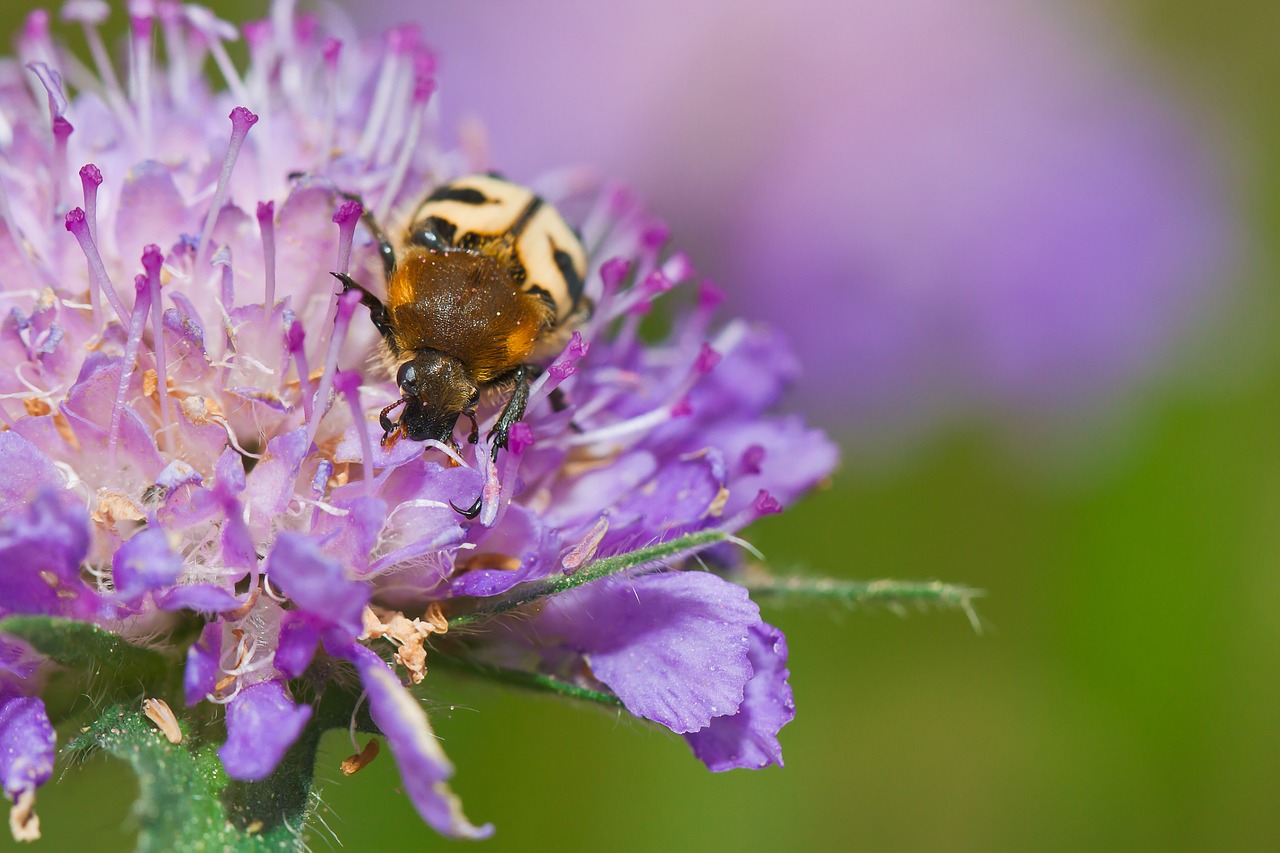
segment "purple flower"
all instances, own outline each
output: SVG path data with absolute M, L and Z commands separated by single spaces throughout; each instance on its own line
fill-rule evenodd
M 548 14 L 547 4 L 520 4 L 481 28 L 464 5 L 434 10 L 431 29 L 456 80 L 447 106 L 486 123 L 493 159 L 520 176 L 556 163 L 588 162 L 646 188 L 717 279 L 737 309 L 787 330 L 806 369 L 797 386 L 807 405 L 850 432 L 867 434 L 876 423 L 902 436 L 940 419 L 1000 414 L 1055 418 L 1113 400 L 1156 371 L 1181 332 L 1200 318 L 1229 277 L 1234 223 L 1205 141 L 1149 79 L 1107 53 L 1112 39 L 1095 37 L 1078 18 L 1012 0 L 946 0 L 687 3 L 660 0 L 639 5 L 562 3 L 564 15 Z M 398 14 L 391 3 L 376 6 L 382 16 Z
M 732 577 L 736 553 L 716 551 L 713 572 L 697 570 L 690 553 L 726 540 L 760 515 L 792 502 L 829 475 L 837 458 L 831 441 L 796 417 L 770 413 L 797 368 L 783 340 L 765 326 L 716 316 L 717 293 L 667 241 L 667 229 L 620 190 L 551 175 L 536 186 L 580 228 L 591 262 L 584 288 L 595 308 L 531 385 L 527 411 L 500 454 L 489 443 L 377 442 L 378 412 L 401 396 L 390 376 L 369 365 L 380 338 L 355 298 L 338 296 L 331 269 L 378 282 L 381 268 L 372 238 L 359 224 L 355 193 L 378 219 L 393 224 L 436 184 L 467 169 L 467 152 L 442 148 L 434 136 L 434 59 L 413 27 L 395 27 L 379 43 L 339 42 L 280 1 L 269 20 L 251 25 L 249 67 L 234 68 L 221 45 L 238 31 L 198 6 L 157 5 L 168 65 L 156 62 L 150 6 L 134 7 L 130 71 L 124 84 L 103 54 L 94 73 L 63 74 L 64 49 L 39 26 L 29 27 L 18 48 L 25 65 L 0 68 L 0 149 L 9 167 L 0 173 L 0 422 L 0 614 L 69 617 L 183 656 L 183 699 L 225 706 L 225 741 L 217 753 L 232 780 L 266 780 L 310 726 L 336 725 L 321 712 L 333 696 L 348 697 L 387 739 L 411 801 L 427 823 L 444 834 L 475 839 L 492 831 L 468 822 L 448 784 L 455 770 L 435 739 L 417 690 L 430 692 L 429 667 L 437 654 L 479 668 L 509 665 L 516 633 L 459 631 L 462 625 L 504 617 L 543 629 L 525 633 L 511 671 L 579 686 L 686 736 L 713 770 L 781 764 L 777 733 L 792 717 L 785 644 Z M 53 734 L 34 678 L 39 659 L 0 686 L 0 775 L 17 810 L 49 776 Z M 669 332 L 656 341 L 640 334 L 642 317 L 672 291 Z M 82 2 L 67 7 L 93 39 L 106 6 Z M 196 642 L 173 635 L 175 612 L 203 622 Z M 482 433 L 495 423 L 498 405 L 480 406 Z M 208 53 L 221 79 L 197 75 Z M 532 623 L 522 604 L 546 599 Z M 481 494 L 477 519 L 458 513 Z
M 52 776 L 55 756 L 55 734 L 42 699 L 29 695 L 38 686 L 37 675 L 40 659 L 25 643 L 0 635 L 0 785 L 13 804 L 10 816 L 10 826 L 16 840 L 33 840 L 40 837 L 39 819 L 34 810 L 35 790 Z

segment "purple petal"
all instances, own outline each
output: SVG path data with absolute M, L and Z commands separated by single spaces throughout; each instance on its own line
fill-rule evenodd
M 320 638 L 321 625 L 319 620 L 300 611 L 287 611 L 282 618 L 278 643 L 274 656 L 273 666 L 287 677 L 294 678 L 301 676 L 309 666 Z
M 493 825 L 474 826 L 464 817 L 459 800 L 446 783 L 455 770 L 443 751 L 420 704 L 400 683 L 382 660 L 366 647 L 349 643 L 331 651 L 352 661 L 358 669 L 369 700 L 371 717 L 386 737 L 401 774 L 405 790 L 423 820 L 443 834 L 458 838 L 483 839 L 492 835 Z
M 751 629 L 749 656 L 755 674 L 746 685 L 743 701 L 736 714 L 713 718 L 707 728 L 684 735 L 695 755 L 715 772 L 738 768 L 758 769 L 773 765 L 783 766 L 781 747 L 776 738 L 780 729 L 794 718 L 795 709 L 786 666 L 788 652 L 784 634 L 773 626 L 763 623 Z
M 156 603 L 162 610 L 173 611 L 185 609 L 200 613 L 217 613 L 237 609 L 245 603 L 239 599 L 230 590 L 210 584 L 191 584 L 174 587 L 157 596 Z
M 635 537 L 635 527 L 618 524 L 616 518 L 635 517 L 635 522 L 643 526 L 646 539 L 666 539 L 713 522 L 710 512 L 725 482 L 726 472 L 723 457 L 718 450 L 710 449 L 694 458 L 682 458 L 663 465 L 651 479 L 622 499 L 611 512 L 609 533 L 600 546 L 607 550 Z
M 310 705 L 295 706 L 282 682 L 273 680 L 259 683 L 243 689 L 226 707 L 227 740 L 218 752 L 228 776 L 240 781 L 256 781 L 266 778 L 275 768 L 288 749 L 296 741 L 312 712 Z
M 450 584 L 450 593 L 457 596 L 491 596 L 506 592 L 518 583 L 544 577 L 553 569 L 557 568 L 555 543 L 536 513 L 522 506 L 512 505 L 507 510 L 499 526 L 490 530 L 483 542 L 475 552 L 467 552 L 466 558 L 478 566 L 485 566 L 485 555 L 511 558 L 519 561 L 519 568 L 475 568 L 454 577 Z
M 585 656 L 594 676 L 614 691 L 631 713 L 660 723 L 680 734 L 706 728 L 713 718 L 735 713 L 743 700 L 744 688 L 754 672 L 749 660 L 750 630 L 761 625 L 758 608 L 743 588 L 709 573 L 691 571 L 650 574 L 628 579 L 597 582 L 553 598 L 535 624 L 539 634 L 563 638 L 567 644 Z
M 326 554 L 358 573 L 368 568 L 370 555 L 377 543 L 379 534 L 386 520 L 388 508 L 384 501 L 370 497 L 335 498 L 329 501 L 336 508 L 347 511 L 345 516 L 322 514 L 313 529 L 313 533 L 324 540 L 324 549 Z
M 223 624 L 219 622 L 210 622 L 205 625 L 198 640 L 189 647 L 184 675 L 184 696 L 187 706 L 193 706 L 215 691 L 220 669 L 223 635 Z
M 60 491 L 42 490 L 30 504 L 21 510 L 0 518 L 0 613 L 84 615 L 91 611 L 98 596 L 80 580 L 80 565 L 89 550 L 89 531 L 83 507 L 63 504 Z
M 52 461 L 33 444 L 12 431 L 0 432 L 0 514 L 7 515 L 18 510 L 28 502 L 33 494 L 42 487 L 60 488 L 65 480 L 53 465 Z
M 41 656 L 25 642 L 15 637 L 0 634 L 0 684 L 8 680 L 26 681 L 34 674 L 42 660 Z
M 307 428 L 303 427 L 274 437 L 268 442 L 266 458 L 259 462 L 248 476 L 245 500 L 249 509 L 249 523 L 254 532 L 264 534 L 270 530 L 270 525 L 287 509 L 300 468 L 310 446 L 306 436 Z
M 353 637 L 361 631 L 361 614 L 370 597 L 370 589 L 362 583 L 348 580 L 341 565 L 328 557 L 314 539 L 293 532 L 282 532 L 277 537 L 266 563 L 266 572 L 272 582 L 302 610 L 341 627 Z
M 173 234 L 195 230 L 195 225 L 167 167 L 153 160 L 148 160 L 134 166 L 127 176 L 121 191 L 116 226 L 116 240 L 122 251 L 132 254 L 148 243 L 167 243 Z
M 126 600 L 135 599 L 147 591 L 160 589 L 175 583 L 183 568 L 183 559 L 170 549 L 165 531 L 157 527 L 150 527 L 136 533 L 117 550 L 112 559 L 112 575 L 118 594 Z
M 56 736 L 41 698 L 21 696 L 11 689 L 0 693 L 0 781 L 6 793 L 12 800 L 24 791 L 33 789 L 43 784 L 50 778 L 54 767 Z

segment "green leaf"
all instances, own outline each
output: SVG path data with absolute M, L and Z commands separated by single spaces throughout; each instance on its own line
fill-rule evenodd
M 659 544 L 595 561 L 584 566 L 572 574 L 564 574 L 541 580 L 518 585 L 505 595 L 486 600 L 481 609 L 453 617 L 449 621 L 450 630 L 461 628 L 536 601 L 629 569 L 640 569 L 665 564 L 693 554 L 712 545 L 731 540 L 731 535 L 719 530 L 710 530 L 690 534 Z
M 161 652 L 129 643 L 117 635 L 86 622 L 41 616 L 12 616 L 0 621 L 0 632 L 21 638 L 41 653 L 62 666 L 111 680 L 125 678 L 145 681 L 163 675 L 171 662 Z
M 289 851 L 304 849 L 302 828 L 314 809 L 311 785 L 320 727 L 309 726 L 270 778 L 256 783 L 234 782 L 227 777 L 213 745 L 199 742 L 173 745 L 138 711 L 113 705 L 69 743 L 64 751 L 75 757 L 84 757 L 100 749 L 127 762 L 138 777 L 140 796 L 133 813 L 139 829 L 138 851 L 253 851 L 266 850 Z
M 755 600 L 767 602 L 771 599 L 787 603 L 800 603 L 814 601 L 835 601 L 854 606 L 883 606 L 903 616 L 909 607 L 958 609 L 965 613 L 976 632 L 981 633 L 982 627 L 974 605 L 975 600 L 985 595 L 984 591 L 964 586 L 934 581 L 904 581 L 888 579 L 861 581 L 815 578 L 751 576 L 742 582 Z

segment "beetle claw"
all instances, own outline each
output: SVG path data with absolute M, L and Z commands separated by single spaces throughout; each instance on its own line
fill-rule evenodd
M 480 513 L 482 504 L 483 492 L 468 509 L 459 508 L 450 501 L 450 506 L 457 512 L 469 520 L 474 520 Z

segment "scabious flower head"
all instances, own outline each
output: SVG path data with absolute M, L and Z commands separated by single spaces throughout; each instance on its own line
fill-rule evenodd
M 777 732 L 793 715 L 784 641 L 733 578 L 732 533 L 805 493 L 833 470 L 834 446 L 797 417 L 768 414 L 797 368 L 784 342 L 768 327 L 712 317 L 719 297 L 682 254 L 666 251 L 666 230 L 623 191 L 552 175 L 536 187 L 578 224 L 591 261 L 585 289 L 596 308 L 532 385 L 527 412 L 499 454 L 488 443 L 378 442 L 378 412 L 401 395 L 372 357 L 379 339 L 354 293 L 341 296 L 331 270 L 378 282 L 381 264 L 360 212 L 390 221 L 438 184 L 480 165 L 436 144 L 435 61 L 416 26 L 395 27 L 377 41 L 343 38 L 279 1 L 268 19 L 237 29 L 200 6 L 132 3 L 127 69 L 115 69 L 97 34 L 106 3 L 71 0 L 61 15 L 85 29 L 93 66 L 74 60 L 37 12 L 19 40 L 17 60 L 0 66 L 0 560 L 0 617 L 59 617 L 181 655 L 181 686 L 169 699 L 174 708 L 221 706 L 226 735 L 217 751 L 227 777 L 248 783 L 268 778 L 311 727 L 353 724 L 385 734 L 413 804 L 431 826 L 454 837 L 484 837 L 491 828 L 470 824 L 447 785 L 453 773 L 412 687 L 429 690 L 432 658 L 580 689 L 679 732 L 712 770 L 781 764 Z M 13 803 L 15 834 L 35 835 L 34 790 L 50 777 L 56 747 L 40 684 L 52 668 L 26 642 L 0 634 L 0 781 Z M 669 302 L 664 336 L 641 334 L 646 314 Z M 224 45 L 242 36 L 249 44 L 248 68 L 237 69 Z M 326 714 L 334 696 L 363 696 L 340 722 Z M 496 420 L 496 402 L 481 406 L 482 431 Z M 474 521 L 457 512 L 482 496 Z M 693 564 L 690 553 L 710 546 L 707 564 Z

